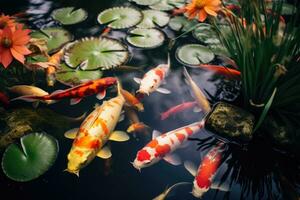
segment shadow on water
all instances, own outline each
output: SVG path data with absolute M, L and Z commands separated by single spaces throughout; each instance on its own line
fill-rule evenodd
M 1 195 L 8 194 L 11 199 L 62 199 L 66 200 L 87 199 L 132 199 L 143 200 L 151 199 L 162 192 L 166 187 L 178 182 L 193 182 L 193 177 L 181 166 L 174 167 L 162 161 L 144 170 L 140 173 L 132 167 L 130 163 L 135 158 L 137 150 L 143 147 L 151 138 L 151 134 L 137 135 L 125 144 L 111 143 L 113 158 L 106 161 L 96 159 L 87 167 L 82 170 L 79 178 L 62 171 L 66 168 L 66 157 L 72 142 L 64 137 L 59 138 L 60 150 L 56 163 L 48 172 L 38 179 L 27 183 L 18 183 L 8 180 L 1 171 L 1 178 L 0 183 Z M 292 157 L 272 148 L 270 143 L 260 138 L 256 138 L 244 148 L 231 143 L 227 143 L 223 156 L 222 164 L 217 173 L 215 180 L 230 187 L 230 192 L 223 192 L 216 190 L 209 190 L 202 199 L 296 199 L 295 194 L 299 180 L 299 159 Z M 1 13 L 12 14 L 25 11 L 29 16 L 29 24 L 34 29 L 59 25 L 50 18 L 51 11 L 56 8 L 68 6 L 82 7 L 88 11 L 89 16 L 86 21 L 77 25 L 64 27 L 74 34 L 75 38 L 90 36 L 97 36 L 104 28 L 96 23 L 96 17 L 99 12 L 107 8 L 118 5 L 124 5 L 127 0 L 57 0 L 53 1 L 39 0 L 33 0 L 23 1 L 11 0 L 0 2 Z M 164 121 L 160 120 L 159 114 L 172 106 L 183 102 L 192 100 L 188 87 L 183 79 L 182 70 L 182 65 L 175 60 L 172 60 L 172 72 L 167 78 L 166 88 L 174 92 L 168 96 L 155 93 L 144 100 L 145 112 L 140 114 L 141 121 L 162 132 L 174 129 L 201 119 L 203 115 L 186 111 L 177 116 Z M 199 86 L 206 91 L 212 103 L 222 100 L 230 102 L 237 98 L 239 90 L 239 83 L 235 81 L 224 80 L 214 76 L 209 72 L 198 69 L 192 69 L 191 74 Z M 129 47 L 132 57 L 127 65 L 138 66 L 146 71 L 159 64 L 166 62 L 167 54 L 167 44 L 151 50 L 142 50 Z M 193 160 L 198 165 L 204 156 L 217 142 L 212 133 L 203 130 L 197 136 L 201 141 L 191 143 L 189 147 L 178 152 L 185 159 Z M 79 106 L 70 106 L 68 101 L 62 101 L 49 107 L 57 112 L 70 116 L 75 116 L 92 110 L 94 105 L 99 102 L 92 97 L 85 99 Z M 140 77 L 144 74 L 139 72 L 127 73 L 116 72 L 108 75 L 117 75 L 122 81 L 124 88 L 134 91 L 138 86 L 132 81 L 133 77 Z M 178 200 L 190 200 L 195 199 L 191 194 L 191 185 L 178 188 L 171 193 L 167 199 Z M 120 31 L 114 31 L 109 36 L 124 41 L 125 32 Z M 129 124 L 126 120 L 118 125 L 117 129 L 125 130 Z M 182 41 L 196 42 L 192 37 L 186 37 Z M 167 32 L 169 37 L 174 37 L 166 27 L 163 31 Z M 58 131 L 50 129 L 45 131 L 49 133 Z M 54 133 L 59 136 L 64 133 Z M 65 87 L 59 84 L 58 88 Z M 67 130 L 75 127 L 66 127 Z M 49 91 L 54 89 L 48 87 Z M 14 106 L 24 106 L 24 104 Z

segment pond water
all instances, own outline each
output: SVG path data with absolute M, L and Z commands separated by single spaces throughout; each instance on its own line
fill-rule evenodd
M 130 136 L 130 140 L 122 143 L 116 142 L 110 142 L 113 156 L 109 160 L 95 159 L 86 167 L 80 171 L 80 177 L 64 172 L 67 165 L 67 156 L 73 141 L 63 137 L 64 133 L 49 129 L 44 131 L 55 136 L 58 140 L 60 150 L 55 164 L 43 175 L 37 179 L 29 182 L 19 183 L 9 180 L 1 171 L 0 190 L 2 195 L 7 194 L 6 199 L 62 199 L 66 200 L 87 199 L 103 199 L 107 200 L 120 199 L 145 200 L 153 198 L 162 192 L 166 187 L 178 182 L 193 182 L 194 178 L 182 165 L 174 166 L 162 160 L 158 163 L 139 172 L 131 164 L 135 157 L 137 152 L 151 140 L 151 131 L 146 134 L 138 133 Z M 291 191 L 286 190 L 291 183 L 297 183 L 299 172 L 296 158 L 286 156 L 278 150 L 272 148 L 268 142 L 258 138 L 248 146 L 248 151 L 235 144 L 226 144 L 225 156 L 214 180 L 226 186 L 228 191 L 210 189 L 202 199 L 286 199 L 285 192 L 291 195 Z M 69 6 L 73 6 L 85 9 L 88 13 L 87 20 L 79 24 L 63 27 L 72 33 L 76 39 L 92 36 L 98 36 L 105 27 L 98 24 L 96 20 L 98 14 L 105 9 L 115 6 L 130 5 L 126 0 L 52 0 L 26 0 L 22 1 L 11 0 L 0 2 L 0 11 L 9 14 L 24 12 L 30 14 L 29 25 L 34 29 L 55 26 L 59 25 L 49 16 L 54 9 Z M 149 97 L 143 99 L 145 112 L 139 113 L 140 120 L 152 128 L 164 132 L 175 129 L 202 119 L 205 116 L 201 113 L 195 113 L 189 110 L 163 121 L 160 118 L 160 113 L 173 106 L 193 99 L 190 93 L 190 88 L 186 83 L 182 72 L 183 66 L 174 58 L 174 52 L 171 52 L 171 72 L 167 78 L 165 87 L 170 90 L 171 94 L 152 93 Z M 239 83 L 200 69 L 189 69 L 190 74 L 199 86 L 213 96 L 212 103 L 220 100 L 229 101 L 235 101 L 239 93 Z M 130 53 L 130 58 L 126 65 L 139 67 L 146 72 L 155 66 L 167 62 L 168 42 L 165 42 L 160 48 L 142 50 L 128 45 Z M 202 130 L 195 137 L 209 140 L 198 143 L 207 147 L 199 151 L 197 141 L 190 141 L 190 146 L 177 150 L 183 160 L 191 160 L 198 165 L 203 157 L 216 143 L 215 135 L 207 130 Z M 85 112 L 91 113 L 95 104 L 102 104 L 99 100 L 92 96 L 85 98 L 79 105 L 71 106 L 68 100 L 63 100 L 50 106 L 40 105 L 67 116 L 78 116 Z M 143 72 L 119 72 L 105 72 L 105 75 L 117 76 L 122 82 L 123 87 L 129 91 L 137 91 L 138 85 L 133 81 L 133 77 L 143 77 Z M 188 200 L 197 199 L 190 194 L 192 185 L 187 185 L 174 189 L 166 199 Z M 127 30 L 114 30 L 107 36 L 126 42 L 125 38 Z M 189 34 L 181 39 L 175 44 L 179 46 L 183 43 L 200 43 Z M 58 82 L 54 88 L 45 86 L 43 82 L 36 84 L 47 91 L 68 88 Z M 128 118 L 117 125 L 117 130 L 126 130 L 129 124 Z M 163 30 L 169 38 L 175 38 L 176 34 L 166 26 Z M 31 107 L 28 103 L 19 102 L 12 105 L 16 107 Z M 282 179 L 278 174 L 284 174 L 284 183 Z M 106 96 L 110 97 L 116 94 L 112 92 Z M 218 58 L 211 63 L 219 63 Z M 64 127 L 65 130 L 77 127 Z

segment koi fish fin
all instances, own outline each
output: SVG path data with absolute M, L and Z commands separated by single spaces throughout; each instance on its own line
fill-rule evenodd
M 125 117 L 124 113 L 120 115 L 118 122 L 120 122 L 124 120 L 125 118 Z
M 177 154 L 169 154 L 163 157 L 163 159 L 167 162 L 173 165 L 177 166 L 181 164 L 182 162 L 180 158 Z
M 70 101 L 70 105 L 75 105 L 79 103 L 82 99 L 83 98 L 72 98 Z
M 160 133 L 162 132 L 156 131 L 158 130 L 153 130 L 152 135 L 152 139 L 154 139 L 162 134 Z
M 183 73 L 185 77 L 185 79 L 187 84 L 190 85 L 190 83 L 192 79 L 187 70 L 186 67 L 183 67 Z
M 9 100 L 11 101 L 22 100 L 28 102 L 35 102 L 40 100 L 37 99 L 33 96 L 29 96 L 25 95 L 27 96 L 23 96 L 17 97 L 16 98 Z
M 65 90 L 56 90 L 52 92 L 51 95 L 57 94 L 63 92 Z
M 106 90 L 104 90 L 102 91 L 96 95 L 96 98 L 99 100 L 101 100 L 105 98 L 106 94 Z
M 110 148 L 107 146 L 106 146 L 99 150 L 98 154 L 97 152 L 97 157 L 104 159 L 107 159 L 111 157 L 112 155 Z
M 193 162 L 189 161 L 185 161 L 184 164 L 185 169 L 193 176 L 195 177 L 197 173 L 197 168 L 195 164 Z
M 39 101 L 36 101 L 32 103 L 33 108 L 37 108 L 39 104 Z
M 209 188 L 213 189 L 225 192 L 228 192 L 229 190 L 229 186 L 225 184 L 216 183 L 212 183 L 211 187 Z
M 182 148 L 180 149 L 185 148 L 189 146 L 189 142 L 185 142 L 178 148 Z
M 66 138 L 71 139 L 75 139 L 79 130 L 79 128 L 74 128 L 72 129 L 71 129 L 65 132 L 64 135 Z
M 141 82 L 141 79 L 136 77 L 134 77 L 133 80 L 138 84 L 142 83 Z
M 202 111 L 202 109 L 200 107 L 196 106 L 193 108 L 193 112 L 197 113 Z
M 115 131 L 113 132 L 112 132 L 109 138 L 109 140 L 118 142 L 122 142 L 126 141 L 130 139 L 129 135 L 125 132 L 123 131 Z
M 170 90 L 163 88 L 161 88 L 161 87 L 156 90 L 156 91 L 163 94 L 169 94 L 172 92 Z

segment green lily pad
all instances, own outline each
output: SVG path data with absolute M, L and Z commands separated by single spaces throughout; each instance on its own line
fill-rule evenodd
M 63 46 L 65 44 L 73 39 L 73 36 L 67 31 L 61 28 L 57 27 L 53 28 L 48 28 L 42 29 L 38 31 L 34 31 L 31 33 L 31 37 L 36 38 L 42 38 L 46 40 L 47 42 L 48 52 L 52 52 Z
M 56 80 L 68 86 L 73 86 L 81 84 L 84 82 L 101 78 L 103 74 L 103 72 L 99 70 L 90 71 L 86 70 L 76 69 L 69 68 L 65 63 L 63 63 L 60 68 L 60 69 L 56 74 Z
M 184 64 L 191 65 L 198 65 L 202 63 L 207 63 L 211 62 L 214 58 L 214 54 L 213 53 L 209 48 L 202 45 L 196 44 L 188 44 L 178 48 L 176 52 L 176 57 L 178 61 Z
M 56 159 L 58 151 L 58 141 L 51 136 L 47 134 L 37 133 L 33 133 L 22 137 L 20 140 L 21 145 L 14 143 L 8 146 L 4 153 L 2 160 L 2 169 L 6 176 L 15 181 L 23 182 L 32 180 L 38 177 L 46 172 L 54 163 Z
M 74 7 L 65 7 L 63 8 L 57 9 L 53 11 L 51 15 L 53 19 L 58 21 L 62 24 L 67 25 L 75 24 L 83 21 L 87 18 L 88 14 L 87 13 L 84 9 L 77 9 L 76 11 Z
M 178 8 L 184 6 L 185 4 L 185 0 L 161 0 L 161 1 L 155 4 L 149 6 L 151 9 L 164 11 L 168 11 L 174 9 L 176 7 Z
M 87 64 L 81 69 L 85 70 L 108 69 L 124 64 L 127 60 L 129 56 L 129 53 L 126 46 L 117 40 L 104 37 L 99 38 L 95 38 L 91 37 L 92 38 L 86 38 L 77 41 L 71 44 L 66 48 L 64 57 L 67 64 L 72 68 L 76 68 L 84 62 Z
M 198 23 L 198 21 L 196 20 L 188 20 L 186 17 L 182 16 L 176 16 L 170 20 L 169 25 L 170 28 L 175 31 L 183 31 L 183 32 L 188 30 L 197 25 Z
M 211 44 L 208 46 L 211 51 L 216 55 L 230 57 L 230 55 L 227 49 L 220 43 L 218 44 Z
M 193 32 L 193 36 L 200 41 L 206 44 L 219 44 L 220 42 L 220 41 L 216 32 L 210 24 L 204 23 L 200 23 L 197 27 Z
M 111 28 L 118 29 L 129 28 L 136 25 L 141 21 L 143 17 L 142 13 L 138 10 L 130 7 L 112 7 L 114 8 L 110 8 L 103 11 L 98 15 L 97 19 L 100 24 L 104 24 Z
M 147 6 L 155 4 L 161 1 L 159 0 L 132 0 L 130 1 L 134 2 L 139 5 Z
M 162 27 L 168 24 L 170 18 L 168 14 L 164 12 L 156 10 L 144 10 L 143 12 L 142 10 L 143 16 L 144 16 L 142 21 L 137 25 L 137 27 L 142 28 L 153 28 L 157 26 Z
M 152 28 L 150 29 L 138 28 L 136 28 L 129 31 L 129 35 L 126 38 L 129 44 L 130 43 L 132 45 L 136 47 L 145 48 L 154 48 L 159 46 L 162 45 L 165 39 L 165 37 L 163 33 L 160 30 Z

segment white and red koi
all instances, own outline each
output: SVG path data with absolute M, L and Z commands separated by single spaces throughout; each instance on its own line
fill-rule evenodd
M 221 165 L 222 155 L 222 154 L 224 150 L 224 143 L 220 142 L 206 154 L 201 162 L 200 166 L 199 166 L 197 171 L 191 162 L 187 162 L 184 163 L 185 168 L 195 177 L 193 184 L 193 188 L 192 193 L 194 197 L 200 198 L 210 189 L 217 189 L 221 190 L 226 191 L 226 189 L 219 188 L 218 186 L 213 185 L 213 180 L 220 165 Z
M 108 140 L 119 141 L 125 141 L 129 139 L 128 135 L 124 132 L 118 131 L 113 132 L 121 114 L 122 109 L 125 102 L 125 100 L 121 93 L 119 88 L 119 95 L 116 97 L 104 102 L 101 106 L 96 107 L 94 111 L 84 120 L 79 129 L 73 129 L 65 133 L 66 138 L 75 138 L 71 149 L 68 155 L 68 166 L 66 171 L 73 173 L 78 175 L 80 170 L 88 164 L 97 156 L 103 158 L 107 158 L 111 157 L 111 153 L 108 147 L 104 147 L 104 146 Z
M 181 163 L 180 159 L 176 156 L 170 154 L 182 146 L 186 142 L 188 138 L 196 133 L 204 127 L 204 120 L 201 121 L 191 124 L 177 129 L 166 133 L 161 135 L 156 131 L 153 132 L 153 140 L 148 143 L 145 147 L 138 151 L 137 155 L 133 163 L 133 165 L 136 169 L 141 170 L 141 169 L 152 165 L 163 159 L 170 163 L 174 165 L 178 165 Z M 159 136 L 155 137 L 157 134 Z
M 202 91 L 193 80 L 189 74 L 186 68 L 184 66 L 184 75 L 186 79 L 187 82 L 191 88 L 195 99 L 200 109 L 201 108 L 204 112 L 205 114 L 211 111 L 210 103 L 209 102 L 206 97 Z
M 186 109 L 195 108 L 193 107 L 197 106 L 197 102 L 195 101 L 191 101 L 189 102 L 185 102 L 178 105 L 174 106 L 170 108 L 166 111 L 160 114 L 161 116 L 161 120 L 164 120 L 170 117 L 171 116 L 183 111 L 188 110 Z
M 170 69 L 170 59 L 168 55 L 168 63 L 166 64 L 161 64 L 147 72 L 143 77 L 142 79 L 136 78 L 134 78 L 134 81 L 141 85 L 140 86 L 137 92 L 138 93 L 143 95 L 145 94 L 149 95 L 151 93 L 155 91 L 157 91 L 164 94 L 167 94 L 172 93 L 168 90 L 160 87 L 163 82 L 165 78 L 168 74 Z

